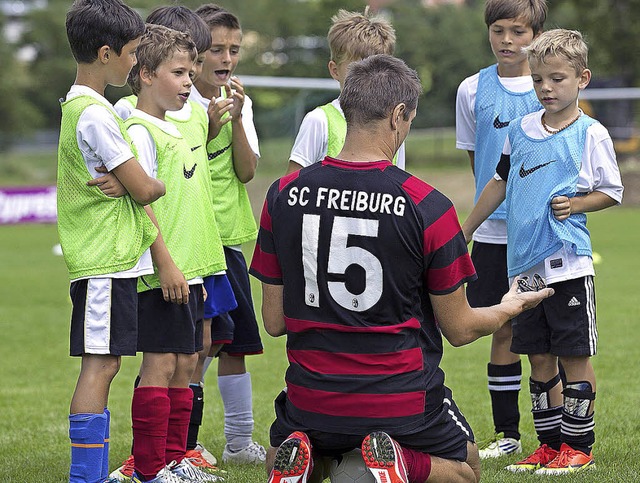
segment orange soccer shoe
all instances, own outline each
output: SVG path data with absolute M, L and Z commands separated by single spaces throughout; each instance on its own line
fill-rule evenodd
M 592 453 L 586 454 L 580 451 L 575 450 L 568 445 L 563 443 L 557 456 L 551 462 L 535 471 L 535 475 L 562 475 L 586 470 L 595 468 L 595 464 Z
M 385 432 L 373 432 L 366 436 L 363 441 L 361 448 L 362 454 L 365 464 L 374 477 L 377 483 L 409 483 L 406 466 L 400 445 Z
M 295 431 L 281 444 L 276 452 L 274 466 L 269 476 L 268 483 L 306 483 L 311 475 L 313 468 L 313 461 L 311 453 L 311 444 L 308 436 L 304 433 L 299 431 Z
M 557 456 L 559 452 L 550 447 L 545 444 L 543 444 L 534 451 L 531 455 L 520 461 L 505 467 L 506 470 L 516 473 L 521 472 L 533 472 L 545 466 L 553 460 Z

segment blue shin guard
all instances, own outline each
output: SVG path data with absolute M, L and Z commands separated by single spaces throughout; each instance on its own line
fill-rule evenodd
M 106 413 L 96 414 L 81 413 L 69 415 L 69 434 L 71 442 L 71 459 L 69 483 L 100 483 L 105 480 L 102 476 L 103 468 L 103 457 L 105 437 L 105 432 L 107 425 L 107 417 Z

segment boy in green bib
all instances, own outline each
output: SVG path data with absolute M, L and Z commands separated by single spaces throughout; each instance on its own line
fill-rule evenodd
M 165 194 L 165 184 L 148 176 L 138 163 L 124 125 L 104 96 L 106 85 L 122 86 L 136 61 L 136 50 L 145 25 L 137 13 L 117 0 L 77 0 L 72 6 L 66 17 L 67 37 L 77 65 L 76 80 L 62 103 L 62 117 L 58 156 L 57 202 L 59 237 L 71 281 L 70 294 L 73 303 L 69 354 L 82 358 L 81 370 L 70 405 L 69 432 L 71 443 L 71 461 L 69 479 L 71 483 L 102 483 L 108 475 L 108 449 L 110 414 L 107 407 L 110 384 L 119 369 L 121 355 L 135 355 L 137 330 L 137 276 L 153 272 L 148 249 L 158 233 L 141 206 L 154 201 Z
M 375 54 L 393 54 L 395 47 L 395 30 L 383 17 L 369 15 L 368 6 L 364 13 L 341 10 L 332 18 L 332 25 L 326 37 L 332 54 L 328 66 L 331 77 L 339 82 L 341 90 L 349 65 L 354 62 Z M 343 146 L 346 133 L 346 121 L 339 103 L 339 97 L 329 103 L 318 107 L 307 114 L 301 124 L 289 158 L 288 174 L 321 161 L 327 156 L 335 158 Z M 404 143 L 391 161 L 398 166 L 405 169 L 405 156 Z
M 241 82 L 233 73 L 238 63 L 242 38 L 242 32 L 239 21 L 235 15 L 214 4 L 205 4 L 195 10 L 209 27 L 213 46 L 206 53 L 202 72 L 194 82 L 191 97 L 209 111 L 209 140 L 207 148 L 213 193 L 213 206 L 225 253 L 228 277 L 238 304 L 237 309 L 211 317 L 212 344 L 211 354 L 218 353 L 218 386 L 224 406 L 224 431 L 226 443 L 222 456 L 222 461 L 243 464 L 264 464 L 266 453 L 264 447 L 253 440 L 252 435 L 254 426 L 251 377 L 245 365 L 245 356 L 264 352 L 253 305 L 247 266 L 241 247 L 243 243 L 256 240 L 257 227 L 245 185 L 254 177 L 259 155 L 258 139 L 253 122 L 252 104 Z
M 164 180 L 169 195 L 147 207 L 147 212 L 158 228 L 159 234 L 151 249 L 155 269 L 153 275 L 141 277 L 138 284 L 139 298 L 139 319 L 138 350 L 143 353 L 139 384 L 134 390 L 132 405 L 134 470 L 132 482 L 151 481 L 159 483 L 179 481 L 221 481 L 217 477 L 201 471 L 185 456 L 187 435 L 192 407 L 193 391 L 188 387 L 203 342 L 202 329 L 204 306 L 204 277 L 225 270 L 224 254 L 211 205 L 211 194 L 208 168 L 192 145 L 192 136 L 182 133 L 175 124 L 166 119 L 167 111 L 181 111 L 189 97 L 197 54 L 196 46 L 188 35 L 159 25 L 148 25 L 137 52 L 139 62 L 129 78 L 134 93 L 138 96 L 136 108 L 125 123 L 139 154 L 140 162 L 149 175 Z M 209 297 L 217 298 L 219 294 L 209 293 Z

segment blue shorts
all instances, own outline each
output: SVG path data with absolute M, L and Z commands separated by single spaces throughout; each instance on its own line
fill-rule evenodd
M 479 242 L 474 241 L 472 249 L 471 258 L 476 270 L 478 278 L 474 281 L 467 284 L 466 293 L 470 306 L 475 307 L 486 307 L 501 303 L 502 297 L 509 291 L 509 281 L 507 273 L 507 244 L 495 244 Z
M 72 282 L 70 286 L 70 294 L 73 307 L 72 311 L 70 335 L 70 356 L 81 356 L 85 354 L 122 355 L 135 356 L 138 327 L 138 307 L 137 278 L 90 278 Z
M 237 302 L 234 295 L 233 290 L 226 274 L 221 274 L 217 275 L 212 275 L 204 278 L 204 286 L 207 293 L 207 297 L 204 303 L 204 319 L 210 319 L 219 315 L 224 314 L 237 307 Z
M 139 293 L 138 314 L 138 351 L 143 352 L 192 354 L 203 349 L 203 284 L 189 285 L 190 291 L 188 304 L 177 304 L 165 301 L 161 289 L 154 289 Z
M 517 354 L 552 354 L 556 356 L 592 356 L 596 354 L 597 338 L 595 289 L 592 275 L 571 280 L 549 284 L 555 291 L 554 295 L 544 300 L 536 307 L 524 312 L 513 319 L 512 324 L 513 333 L 511 351 Z
M 252 297 L 247 265 L 242 251 L 224 247 L 227 270 L 227 277 L 232 286 L 238 307 L 228 313 L 228 318 L 223 316 L 214 317 L 212 323 L 212 341 L 228 340 L 229 320 L 233 325 L 233 341 L 223 346 L 221 351 L 233 356 L 241 356 L 253 354 L 260 354 L 264 351 L 255 314 Z
M 475 439 L 471 428 L 453 400 L 451 391 L 445 386 L 445 397 L 440 408 L 425 416 L 425 421 L 422 427 L 416 432 L 408 434 L 398 434 L 388 433 L 402 446 L 442 458 L 460 461 L 467 461 L 467 443 Z M 276 418 L 270 429 L 270 445 L 277 448 L 294 430 L 303 431 L 309 436 L 314 450 L 319 456 L 335 456 L 360 447 L 365 434 L 354 435 L 333 433 L 316 430 L 305 427 L 303 422 L 294 421 L 288 415 L 287 410 L 286 391 L 282 391 L 275 400 L 275 408 Z

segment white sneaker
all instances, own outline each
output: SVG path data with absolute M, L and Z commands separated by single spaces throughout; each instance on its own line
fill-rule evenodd
M 200 452 L 202 456 L 209 464 L 214 466 L 217 465 L 217 458 L 211 453 L 199 442 L 197 442 L 197 444 L 195 448 L 195 450 Z
M 170 466 L 167 466 L 158 473 L 155 478 L 146 482 L 147 483 L 186 483 L 194 480 L 184 479 L 178 475 L 172 472 Z M 139 476 L 134 472 L 132 476 L 131 483 L 143 483 Z
M 502 433 L 498 433 L 490 440 L 478 444 L 479 448 L 479 453 L 480 459 L 485 459 L 496 458 L 507 455 L 521 453 L 522 451 L 522 446 L 520 441 L 513 438 L 504 437 Z
M 174 475 L 176 475 L 184 480 L 191 482 L 208 482 L 213 483 L 226 481 L 222 476 L 207 473 L 194 466 L 186 457 L 178 464 L 172 462 L 168 467 Z
M 242 450 L 235 452 L 231 452 L 227 444 L 223 450 L 222 459 L 224 463 L 243 464 L 264 464 L 266 460 L 266 452 L 265 448 L 256 442 L 253 442 Z

